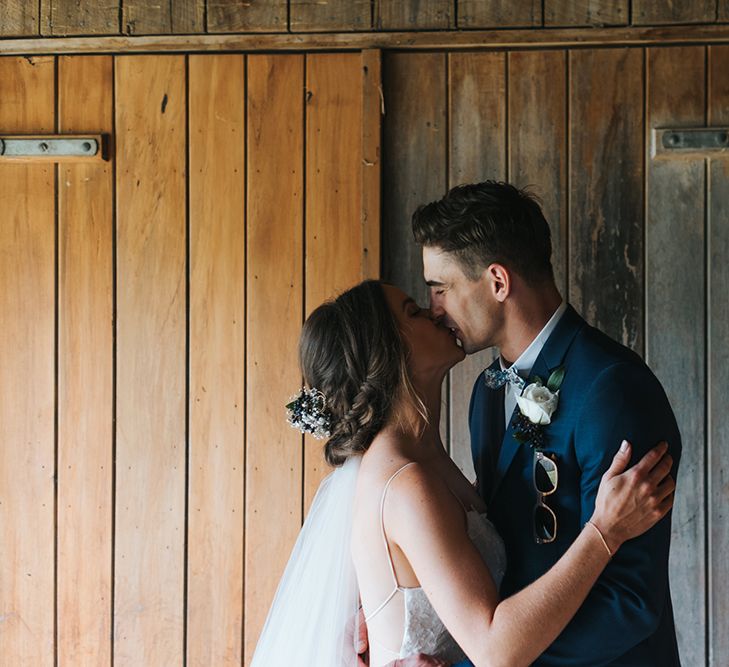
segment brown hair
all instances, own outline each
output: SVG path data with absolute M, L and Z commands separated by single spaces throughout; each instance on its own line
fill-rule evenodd
M 532 284 L 553 278 L 551 238 L 550 230 L 537 199 L 530 193 L 503 182 L 487 181 L 480 183 L 454 187 L 441 199 L 418 208 L 412 216 L 412 229 L 416 243 L 441 249 L 454 255 L 465 275 L 471 280 L 476 280 L 487 266 L 495 262 L 505 265 Z
M 341 465 L 352 455 L 364 453 L 391 417 L 393 407 L 399 398 L 410 399 L 424 417 L 424 409 L 411 384 L 407 369 L 407 350 L 398 330 L 397 323 L 388 305 L 381 282 L 368 280 L 348 290 L 333 300 L 326 302 L 313 311 L 304 324 L 299 345 L 299 357 L 305 383 L 323 392 L 332 421 L 332 433 L 325 446 L 325 458 L 331 466 Z

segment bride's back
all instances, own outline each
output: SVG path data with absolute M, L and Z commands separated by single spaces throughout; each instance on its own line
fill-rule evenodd
M 405 617 L 404 596 L 396 587 L 413 588 L 419 585 L 417 579 L 404 555 L 396 545 L 391 546 L 389 552 L 383 536 L 382 511 L 385 488 L 395 474 L 413 461 L 399 453 L 394 443 L 378 443 L 386 446 L 382 447 L 383 451 L 370 451 L 364 457 L 359 473 L 355 497 L 352 536 L 352 550 L 364 613 L 367 618 L 368 635 L 370 644 L 370 666 L 375 667 L 386 664 L 398 657 L 403 638 Z M 396 583 L 390 564 L 391 557 L 397 576 Z

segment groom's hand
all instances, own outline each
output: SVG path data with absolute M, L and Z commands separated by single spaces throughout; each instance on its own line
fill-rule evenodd
M 398 659 L 388 664 L 386 667 L 449 667 L 449 664 L 439 659 L 420 653 L 406 658 Z
M 365 621 L 365 617 L 363 608 L 360 608 L 357 620 L 358 636 L 357 648 L 358 660 L 358 667 L 368 667 L 369 663 L 369 659 L 368 648 L 369 648 L 367 627 Z

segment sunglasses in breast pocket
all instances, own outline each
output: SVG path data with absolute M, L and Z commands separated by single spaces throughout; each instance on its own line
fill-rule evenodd
M 555 455 L 535 449 L 533 459 L 533 482 L 537 497 L 533 513 L 533 531 L 535 542 L 539 544 L 551 543 L 556 539 L 557 531 L 557 518 L 555 512 L 544 501 L 557 490 L 559 474 Z

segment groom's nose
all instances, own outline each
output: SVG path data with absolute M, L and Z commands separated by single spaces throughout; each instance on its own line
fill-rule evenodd
M 442 319 L 445 314 L 445 310 L 441 304 L 439 296 L 431 288 L 429 295 L 431 317 L 438 320 Z

